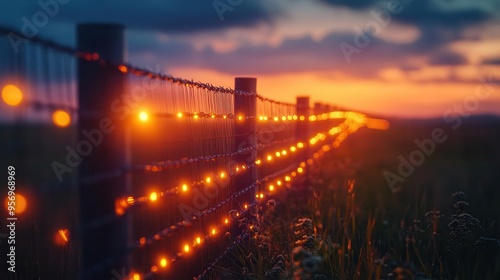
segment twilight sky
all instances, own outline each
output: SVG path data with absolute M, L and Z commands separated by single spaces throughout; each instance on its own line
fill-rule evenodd
M 409 117 L 439 117 L 458 105 L 478 100 L 479 106 L 468 106 L 470 113 L 500 113 L 500 1 L 496 0 L 247 0 L 150 0 L 146 1 L 74 0 L 1 0 L 0 5 L 0 24 L 22 31 L 25 20 L 34 21 L 33 15 L 44 10 L 39 3 L 50 3 L 51 13 L 47 24 L 39 28 L 37 35 L 74 47 L 76 24 L 82 22 L 101 22 L 122 23 L 127 27 L 128 61 L 134 65 L 156 69 L 181 77 L 232 87 L 235 76 L 253 76 L 258 78 L 258 90 L 260 94 L 280 100 L 293 102 L 296 95 L 310 95 L 313 102 L 321 101 L 370 113 Z M 479 92 L 483 98 L 476 98 Z

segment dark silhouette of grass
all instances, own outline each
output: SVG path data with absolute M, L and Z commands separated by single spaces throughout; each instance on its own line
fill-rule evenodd
M 232 279 L 500 279 L 500 244 L 499 240 L 500 194 L 498 190 L 500 163 L 500 147 L 497 140 L 500 133 L 500 120 L 494 117 L 470 118 L 457 130 L 449 130 L 441 120 L 423 121 L 394 121 L 391 130 L 384 132 L 363 130 L 349 137 L 340 148 L 327 155 L 308 172 L 309 179 L 299 179 L 290 190 L 275 197 L 280 202 L 272 214 L 261 210 L 264 220 L 274 221 L 268 224 L 254 221 L 253 228 L 258 228 L 256 241 L 241 245 L 228 269 L 235 272 Z M 403 183 L 399 192 L 392 193 L 382 173 L 384 169 L 397 170 L 398 155 L 407 156 L 415 147 L 414 140 L 427 138 L 435 127 L 442 127 L 448 135 L 447 141 L 438 147 Z

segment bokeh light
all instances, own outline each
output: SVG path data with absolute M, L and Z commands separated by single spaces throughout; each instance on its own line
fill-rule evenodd
M 143 122 L 144 122 L 148 121 L 149 117 L 148 113 L 144 111 L 143 111 L 139 113 L 139 119 Z
M 63 110 L 56 110 L 52 115 L 52 120 L 55 125 L 59 127 L 67 127 L 71 122 L 71 117 L 68 112 L 67 112 Z
M 15 205 L 13 205 L 15 208 L 15 212 L 16 214 L 20 214 L 24 212 L 26 210 L 27 206 L 27 202 L 26 198 L 22 195 L 20 194 L 16 194 L 15 197 Z M 8 211 L 9 202 L 12 200 L 9 200 L 9 197 L 6 197 L 5 200 L 5 207 Z
M 2 90 L 2 99 L 7 105 L 12 106 L 16 106 L 20 104 L 23 98 L 23 95 L 21 91 L 18 87 L 14 85 L 9 84 L 5 86 L 4 86 Z

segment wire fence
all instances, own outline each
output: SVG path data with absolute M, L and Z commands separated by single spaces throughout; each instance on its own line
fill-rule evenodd
M 276 193 L 292 186 L 292 181 L 303 174 L 325 153 L 334 148 L 361 127 L 387 129 L 388 121 L 369 118 L 363 114 L 325 105 L 293 104 L 264 97 L 255 90 L 232 89 L 194 81 L 140 68 L 110 58 L 110 54 L 73 49 L 35 37 L 20 47 L 16 54 L 9 45 L 9 34 L 18 34 L 13 30 L 0 27 L 0 82 L 5 109 L 0 114 L 6 138 L 4 164 L 14 163 L 27 174 L 19 182 L 25 189 L 24 194 L 39 209 L 25 214 L 44 234 L 31 240 L 24 249 L 27 253 L 35 246 L 52 253 L 57 248 L 56 259 L 45 260 L 38 254 L 33 261 L 44 264 L 45 268 L 37 272 L 21 272 L 20 278 L 56 272 L 63 278 L 102 279 L 148 279 L 167 276 L 173 279 L 211 279 L 218 274 L 214 266 L 239 244 L 252 235 L 238 228 L 241 219 Z M 33 234 L 33 229 L 25 226 L 26 236 Z M 89 97 L 91 90 L 100 92 Z

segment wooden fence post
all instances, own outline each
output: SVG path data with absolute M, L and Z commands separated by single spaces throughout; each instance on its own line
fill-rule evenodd
M 79 194 L 80 208 L 81 267 L 82 279 L 111 279 L 128 267 L 126 250 L 129 227 L 125 216 L 117 217 L 115 213 L 115 200 L 125 195 L 126 176 L 122 176 L 85 183 L 82 179 L 117 170 L 123 167 L 126 162 L 124 122 L 112 110 L 111 103 L 115 100 L 119 100 L 125 89 L 125 77 L 117 68 L 108 64 L 103 65 L 96 61 L 88 61 L 80 59 L 78 63 L 79 131 L 79 140 L 76 150 L 85 153 L 79 166 L 80 180 Z M 125 54 L 124 45 L 124 27 L 120 25 L 108 24 L 80 24 L 77 29 L 78 49 L 85 52 L 98 53 L 102 60 L 115 64 L 123 63 Z
M 301 141 L 308 144 L 308 139 L 310 136 L 310 122 L 308 121 L 308 117 L 310 114 L 310 109 L 309 105 L 310 99 L 308 96 L 301 96 L 296 98 L 296 113 L 299 117 L 303 116 L 306 118 L 303 120 L 298 120 L 296 128 L 296 140 Z M 308 151 L 304 153 L 301 153 L 301 161 L 306 160 L 308 155 Z M 306 150 L 308 149 L 303 149 Z
M 308 117 L 310 114 L 310 98 L 307 96 L 300 96 L 296 98 L 296 113 L 299 117 L 296 127 L 296 142 L 303 142 L 306 146 L 298 154 L 297 162 L 302 162 L 307 161 L 310 155 L 309 141 L 311 130 L 311 126 Z M 306 164 L 304 168 L 305 174 L 306 179 L 304 183 L 307 186 L 302 186 L 306 188 L 309 183 L 309 171 Z M 307 189 L 304 189 L 304 198 L 307 199 Z M 301 120 L 303 116 L 305 119 Z
M 256 118 L 239 120 L 238 116 L 256 116 L 257 112 L 256 111 L 257 99 L 256 95 L 234 95 L 234 111 L 236 116 L 234 128 L 235 148 L 237 150 L 251 146 L 256 145 Z M 251 93 L 257 93 L 257 78 L 239 77 L 235 77 L 235 90 Z M 251 170 L 239 175 L 237 181 L 241 188 L 244 188 L 252 184 L 257 178 L 257 168 L 252 168 Z M 237 164 L 251 164 L 255 162 L 256 158 L 256 149 L 250 152 L 236 155 L 234 158 Z M 251 202 L 255 197 L 255 193 L 250 192 L 249 194 L 241 197 L 241 201 Z

